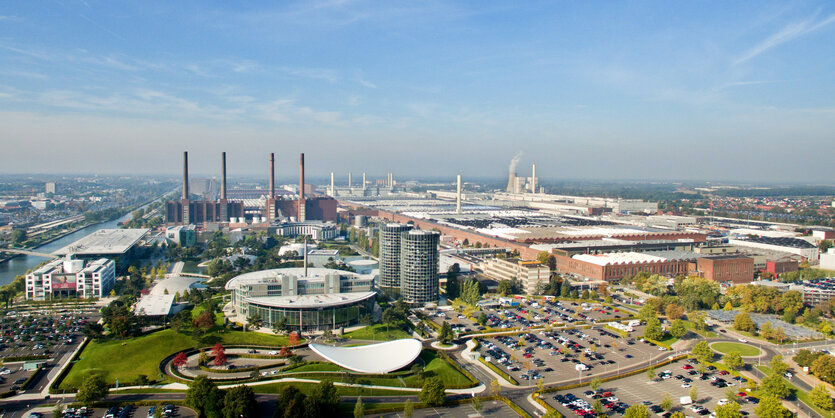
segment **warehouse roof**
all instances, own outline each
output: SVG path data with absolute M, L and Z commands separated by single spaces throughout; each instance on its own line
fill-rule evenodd
M 149 229 L 101 229 L 82 238 L 77 241 L 54 252 L 53 254 L 60 255 L 65 255 L 70 253 L 76 255 L 93 255 L 104 254 L 117 255 L 124 254 L 149 232 Z

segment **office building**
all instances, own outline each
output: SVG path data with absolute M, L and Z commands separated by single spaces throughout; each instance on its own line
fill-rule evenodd
M 530 260 L 493 258 L 485 260 L 482 266 L 485 275 L 497 281 L 507 280 L 511 281 L 515 280 L 519 280 L 523 290 L 527 294 L 534 295 L 539 294 L 541 287 L 549 284 L 550 270 L 548 266 L 540 264 L 538 260 Z
M 66 258 L 52 261 L 26 275 L 26 300 L 46 300 L 66 298 L 99 298 L 108 296 L 115 283 L 115 261 L 103 258 L 87 262 L 67 256 Z

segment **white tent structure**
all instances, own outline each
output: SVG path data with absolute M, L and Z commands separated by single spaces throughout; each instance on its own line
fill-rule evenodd
M 421 341 L 414 339 L 401 339 L 382 343 L 353 347 L 337 347 L 319 344 L 309 344 L 310 348 L 315 352 L 329 361 L 347 369 L 362 373 L 375 374 L 383 374 L 406 367 L 418 357 L 422 349 Z

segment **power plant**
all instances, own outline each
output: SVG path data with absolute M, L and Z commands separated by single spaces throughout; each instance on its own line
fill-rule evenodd
M 506 192 L 516 194 L 527 192 L 534 193 L 538 193 L 537 188 L 536 165 L 532 165 L 532 177 L 518 177 L 516 169 L 519 162 L 522 156 L 522 152 L 520 152 L 514 156 L 510 163 L 508 173 L 508 183 L 506 188 Z
M 299 167 L 299 187 L 297 199 L 278 197 L 275 188 L 275 154 L 270 152 L 267 193 L 259 199 L 237 199 L 229 199 L 228 194 L 226 163 L 226 152 L 222 152 L 221 171 L 221 188 L 218 200 L 192 200 L 189 191 L 188 152 L 184 152 L 183 163 L 182 196 L 180 200 L 166 202 L 165 221 L 167 225 L 186 225 L 266 223 L 271 224 L 279 222 L 293 221 L 304 222 L 308 220 L 336 221 L 336 200 L 330 197 L 313 196 L 307 199 L 305 179 L 304 154 L 300 154 Z

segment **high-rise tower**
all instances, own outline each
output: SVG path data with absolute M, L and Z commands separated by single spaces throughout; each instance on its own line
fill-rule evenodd
M 439 279 L 438 275 L 439 265 L 439 252 L 438 248 L 440 237 L 440 233 L 433 231 L 412 230 L 401 234 L 401 242 L 400 246 L 401 256 L 400 266 L 401 296 L 407 303 L 419 303 L 436 302 L 439 298 Z
M 401 287 L 400 272 L 401 250 L 401 235 L 405 232 L 410 231 L 413 227 L 407 224 L 390 223 L 382 226 L 379 233 L 379 251 L 380 287 L 388 294 L 394 297 L 398 297 Z

